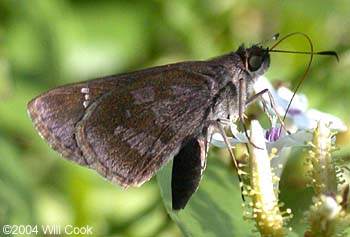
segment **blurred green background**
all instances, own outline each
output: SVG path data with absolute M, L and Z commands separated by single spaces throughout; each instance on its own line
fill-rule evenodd
M 283 35 L 296 31 L 304 32 L 312 38 L 315 50 L 336 50 L 341 60 L 338 64 L 332 57 L 316 57 L 307 79 L 300 90 L 309 97 L 310 106 L 338 116 L 349 125 L 350 77 L 350 0 L 322 1 L 285 1 L 189 0 L 169 1 L 153 0 L 149 1 L 33 0 L 28 1 L 0 0 L 0 224 L 54 224 L 82 226 L 89 225 L 93 227 L 95 236 L 155 237 L 184 236 L 167 215 L 161 199 L 156 178 L 139 188 L 132 188 L 126 191 L 106 181 L 93 171 L 78 166 L 63 159 L 48 147 L 35 131 L 26 112 L 26 105 L 29 100 L 48 89 L 67 83 L 115 74 L 157 65 L 187 60 L 204 60 L 236 49 L 243 41 L 247 46 L 267 39 L 278 32 Z M 282 80 L 294 87 L 302 74 L 308 60 L 307 56 L 280 54 L 272 54 L 270 71 L 266 75 L 272 80 Z M 291 187 L 292 192 L 286 200 L 294 209 L 304 202 L 298 192 L 304 190 L 305 182 L 297 161 L 288 168 L 283 187 Z M 307 42 L 299 36 L 283 42 L 279 49 L 308 50 Z M 349 133 L 341 133 L 338 138 L 338 145 L 341 149 L 339 156 L 349 161 Z M 216 159 L 220 156 L 227 156 L 227 152 L 213 148 L 209 159 Z

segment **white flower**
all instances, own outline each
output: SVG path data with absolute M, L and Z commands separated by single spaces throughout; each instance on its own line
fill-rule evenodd
M 268 130 L 264 130 L 265 137 L 265 143 L 269 154 L 271 154 L 273 148 L 278 150 L 275 153 L 275 158 L 271 162 L 273 168 L 275 168 L 275 174 L 278 178 L 281 176 L 283 169 L 281 169 L 286 163 L 288 161 L 290 149 L 291 147 L 306 146 L 308 142 L 312 140 L 312 133 L 305 130 L 301 130 L 291 134 L 287 134 L 280 126 L 278 127 L 273 127 Z M 228 137 L 229 142 L 232 147 L 239 143 L 244 143 L 248 144 L 250 143 L 245 133 L 237 130 L 237 125 L 231 122 L 231 131 L 234 137 Z M 211 143 L 218 147 L 227 147 L 221 134 L 218 133 L 213 134 Z M 280 182 L 276 182 L 275 185 L 277 188 Z M 247 133 L 249 137 L 251 133 L 248 129 Z
M 299 146 L 305 146 L 307 142 L 312 140 L 312 134 L 305 130 L 301 130 L 291 134 L 287 134 L 280 126 L 274 127 L 268 130 L 264 130 L 265 137 L 265 141 L 267 148 L 270 154 L 272 148 L 276 148 L 279 151 L 286 147 Z M 231 131 L 234 137 L 228 137 L 231 146 L 234 146 L 239 143 L 250 143 L 245 133 L 237 130 L 237 124 L 231 123 Z M 212 144 L 219 147 L 227 147 L 221 134 L 219 133 L 215 133 L 212 138 Z M 250 136 L 250 130 L 247 130 L 248 136 Z
M 298 93 L 294 97 L 291 105 L 289 109 L 287 114 L 287 118 L 291 120 L 292 124 L 287 128 L 294 131 L 300 129 L 312 129 L 316 127 L 318 121 L 322 120 L 326 124 L 330 124 L 330 128 L 333 130 L 342 131 L 346 131 L 347 128 L 343 121 L 337 117 L 314 109 L 308 109 L 308 101 L 306 96 Z M 276 110 L 279 116 L 283 116 L 286 112 L 287 107 L 293 95 L 293 91 L 292 91 L 285 87 L 281 87 L 275 90 L 267 78 L 262 76 L 258 78 L 258 79 L 254 85 L 254 89 L 257 93 L 265 89 L 268 89 L 273 97 L 276 106 Z M 266 93 L 262 96 L 265 102 L 266 101 L 269 112 L 273 114 L 274 112 L 269 104 L 269 98 Z M 290 125 L 287 121 L 286 124 Z
M 253 213 L 253 218 L 255 219 L 257 228 L 262 236 L 284 236 L 284 227 L 282 213 L 279 209 L 278 201 L 274 186 L 275 180 L 273 172 L 270 165 L 270 158 L 265 145 L 264 132 L 260 124 L 257 120 L 253 120 L 251 123 L 252 130 L 250 135 L 251 140 L 258 148 L 250 144 L 249 145 L 251 152 L 249 158 L 249 167 L 248 172 L 250 179 L 250 190 L 249 195 L 252 200 L 251 204 Z

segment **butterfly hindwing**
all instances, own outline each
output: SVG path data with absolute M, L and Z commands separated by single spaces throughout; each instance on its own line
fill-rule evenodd
M 172 193 L 172 209 L 177 210 L 184 208 L 192 195 L 196 191 L 198 187 L 203 173 L 206 165 L 208 142 L 207 138 L 201 135 L 199 137 L 193 138 L 184 145 L 179 152 L 174 158 L 173 162 L 172 173 L 171 187 Z

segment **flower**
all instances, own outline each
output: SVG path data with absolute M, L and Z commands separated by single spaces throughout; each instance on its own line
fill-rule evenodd
M 274 184 L 276 180 L 270 166 L 270 158 L 266 148 L 264 136 L 264 132 L 259 122 L 254 119 L 251 124 L 252 128 L 251 137 L 252 143 L 253 143 L 260 148 L 258 148 L 249 143 L 250 151 L 251 151 L 249 161 L 249 169 L 248 173 L 250 177 L 249 191 L 248 194 L 251 198 L 251 204 L 253 216 L 255 220 L 257 229 L 258 229 L 262 236 L 284 236 L 284 225 L 282 213 L 279 209 L 278 199 L 275 193 Z
M 312 134 L 305 130 L 301 130 L 291 134 L 286 133 L 278 124 L 268 130 L 264 130 L 265 138 L 265 142 L 268 150 L 270 154 L 272 149 L 272 148 L 276 148 L 280 152 L 283 148 L 295 146 L 304 146 L 308 144 L 306 143 L 312 139 Z M 236 144 L 243 143 L 249 143 L 249 140 L 245 133 L 238 131 L 236 124 L 232 123 L 230 126 L 232 134 L 235 136 L 233 137 L 228 137 L 231 146 L 235 146 Z M 221 134 L 219 133 L 214 133 L 212 139 L 211 143 L 218 147 L 227 147 Z M 250 136 L 251 131 L 249 129 L 247 132 L 248 136 Z
M 342 202 L 342 197 L 337 195 L 338 196 L 332 196 L 325 194 L 313 198 L 313 203 L 310 208 L 306 214 L 307 222 L 308 220 L 310 230 L 308 232 L 308 236 L 315 237 L 345 236 L 345 231 L 349 228 L 350 220 L 350 215 L 348 211 L 343 209 L 341 204 Z
M 312 109 L 308 109 L 308 102 L 307 97 L 303 94 L 297 93 L 294 97 L 290 107 L 287 113 L 287 119 L 291 120 L 291 125 L 287 128 L 294 131 L 300 129 L 306 130 L 315 128 L 317 126 L 317 122 L 321 120 L 325 123 L 330 125 L 330 129 L 340 131 L 346 131 L 347 128 L 344 122 L 336 116 L 322 112 L 318 110 Z M 268 89 L 272 96 L 274 100 L 276 106 L 276 110 L 279 116 L 283 116 L 286 112 L 287 107 L 289 103 L 292 98 L 294 92 L 285 87 L 282 86 L 277 89 L 273 87 L 267 78 L 262 76 L 258 78 L 254 85 L 254 89 L 257 93 L 265 89 Z M 262 97 L 265 102 L 270 113 L 274 114 L 273 110 L 269 104 L 270 99 L 266 92 Z M 285 123 L 289 125 L 288 121 Z
M 287 162 L 289 157 L 289 152 L 286 148 L 306 146 L 308 145 L 308 142 L 312 140 L 312 133 L 306 130 L 300 130 L 294 133 L 289 134 L 282 129 L 280 125 L 276 125 L 268 130 L 264 130 L 264 134 L 265 144 L 267 148 L 269 154 L 274 153 L 274 157 L 271 161 L 271 165 L 275 170 L 274 172 L 277 177 L 281 177 L 283 169 L 282 169 Z M 235 137 L 228 137 L 229 142 L 232 147 L 237 144 L 242 143 L 249 144 L 250 142 L 248 138 L 245 133 L 238 131 L 236 124 L 232 123 L 230 124 L 231 132 Z M 220 147 L 227 147 L 221 134 L 219 133 L 214 133 L 212 137 L 211 143 L 215 146 Z M 279 182 L 275 182 L 275 187 L 278 188 Z M 248 130 L 247 133 L 250 138 L 251 131 Z
M 336 174 L 335 160 L 332 156 L 332 153 L 335 149 L 332 138 L 335 135 L 330 129 L 327 125 L 320 121 L 316 127 L 313 132 L 313 137 L 308 154 L 309 154 L 306 159 L 309 169 L 310 180 L 312 181 L 311 185 L 314 190 L 316 195 L 320 195 L 324 193 L 336 193 L 338 182 L 339 184 L 339 179 Z

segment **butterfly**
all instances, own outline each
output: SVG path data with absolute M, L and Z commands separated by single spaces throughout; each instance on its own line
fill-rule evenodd
M 100 175 L 125 188 L 141 185 L 152 177 L 163 166 L 173 158 L 171 189 L 172 189 L 172 206 L 174 210 L 183 209 L 199 185 L 205 167 L 211 136 L 218 129 L 217 121 L 222 118 L 242 117 L 245 107 L 254 93 L 252 87 L 255 80 L 266 72 L 270 63 L 269 49 L 254 44 L 248 48 L 242 46 L 236 51 L 205 61 L 189 61 L 154 67 L 133 72 L 105 77 L 83 82 L 65 85 L 48 91 L 31 100 L 28 105 L 28 112 L 36 129 L 44 140 L 55 150 L 68 160 L 97 171 Z

